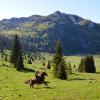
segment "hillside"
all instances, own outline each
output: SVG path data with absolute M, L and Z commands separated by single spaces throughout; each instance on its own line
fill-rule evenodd
M 28 51 L 39 51 L 54 52 L 54 47 L 56 40 L 60 39 L 63 45 L 64 54 L 68 55 L 71 54 L 75 54 L 94 53 L 100 53 L 100 24 L 95 23 L 90 20 L 84 19 L 76 15 L 67 14 L 57 11 L 56 12 L 47 16 L 33 15 L 29 17 L 15 18 L 8 19 L 4 19 L 0 21 L 0 41 L 1 43 L 1 40 L 4 45 L 4 47 L 9 49 L 11 46 L 11 41 L 14 34 L 19 34 L 24 49 Z

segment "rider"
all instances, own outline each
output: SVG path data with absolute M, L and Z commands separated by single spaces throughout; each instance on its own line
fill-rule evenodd
M 38 69 L 35 73 L 35 78 L 38 79 L 39 79 L 39 73 Z

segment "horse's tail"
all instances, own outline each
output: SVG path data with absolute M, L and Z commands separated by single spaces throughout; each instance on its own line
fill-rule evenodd
M 30 84 L 31 83 L 31 79 L 26 81 L 25 80 L 25 84 Z

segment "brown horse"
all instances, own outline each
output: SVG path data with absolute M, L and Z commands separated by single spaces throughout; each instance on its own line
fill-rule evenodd
M 41 76 L 38 76 L 38 78 L 32 79 L 30 83 L 30 87 L 33 87 L 35 83 L 36 84 L 40 84 L 38 85 L 42 84 L 46 84 L 44 85 L 48 86 L 47 82 L 45 80 L 45 76 L 48 76 L 46 72 L 42 72 Z

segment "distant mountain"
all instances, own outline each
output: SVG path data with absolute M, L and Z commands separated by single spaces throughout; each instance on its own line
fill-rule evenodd
M 0 40 L 4 41 L 4 45 L 6 48 L 10 48 L 11 44 L 11 41 L 14 34 L 19 34 L 24 49 L 28 51 L 39 51 L 54 52 L 54 46 L 57 40 L 60 39 L 62 43 L 64 52 L 66 55 L 71 54 L 75 54 L 94 53 L 100 53 L 100 24 L 95 23 L 90 20 L 84 19 L 76 15 L 67 14 L 56 11 L 56 12 L 47 16 L 33 15 L 29 17 L 15 18 L 8 19 L 4 19 L 0 21 Z

